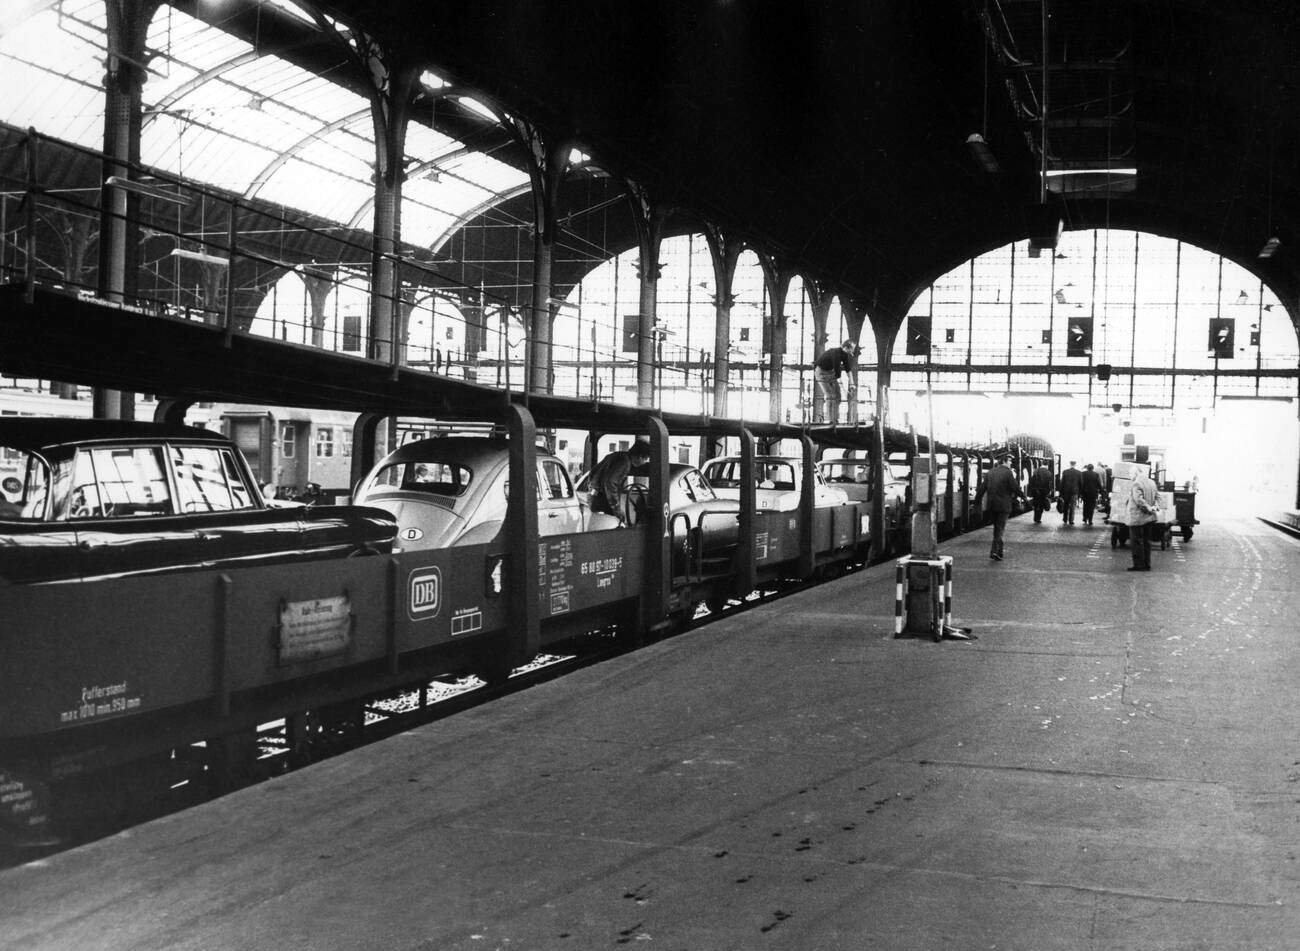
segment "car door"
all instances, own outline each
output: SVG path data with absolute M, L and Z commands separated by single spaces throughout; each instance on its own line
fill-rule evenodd
M 20 484 L 0 516 L 0 584 L 32 584 L 73 580 L 79 577 L 80 569 L 76 546 L 76 531 L 65 523 L 50 521 L 52 472 L 49 464 L 35 455 L 5 447 L 4 452 L 13 459 L 13 470 L 20 474 L 12 477 Z
M 193 519 L 177 512 L 172 490 L 167 474 L 164 445 L 134 444 L 79 448 L 73 461 L 71 486 L 54 515 L 75 529 L 82 576 L 86 580 L 178 569 L 202 563 L 204 553 L 193 526 Z
M 199 544 L 195 552 L 204 565 L 229 565 L 253 563 L 270 560 L 311 547 L 322 549 L 343 544 L 345 540 L 329 538 L 329 523 L 322 523 L 316 538 L 309 540 L 304 537 L 305 506 L 263 508 L 255 500 L 254 491 L 241 472 L 228 447 L 174 443 L 167 446 L 176 492 L 176 508 L 193 531 Z
M 538 457 L 538 483 L 539 489 L 538 506 L 539 534 L 543 536 L 574 533 L 584 530 L 581 508 L 567 471 L 562 463 L 556 458 Z

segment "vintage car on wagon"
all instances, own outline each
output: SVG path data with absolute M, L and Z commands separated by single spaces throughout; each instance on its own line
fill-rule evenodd
M 240 451 L 223 435 L 199 428 L 143 422 L 25 417 L 0 419 L 0 455 L 6 475 L 0 493 L 0 583 L 60 582 L 228 567 L 242 567 L 390 552 L 397 527 L 387 512 L 350 506 L 268 507 Z
M 407 442 L 384 458 L 361 482 L 353 498 L 357 504 L 380 507 L 393 515 L 398 523 L 396 550 L 420 550 L 490 542 L 501 532 L 506 516 L 509 487 L 509 445 L 503 437 L 445 436 Z M 565 465 L 551 453 L 537 451 L 538 535 L 547 536 L 617 528 L 619 523 L 613 516 L 593 512 L 576 492 Z
M 771 456 L 756 456 L 754 460 L 756 487 L 756 504 L 759 511 L 793 511 L 798 509 L 802 488 L 803 461 L 797 457 Z M 720 456 L 705 462 L 701 468 L 706 479 L 720 497 L 739 500 L 741 481 L 741 458 L 737 456 Z M 819 508 L 843 505 L 850 501 L 847 493 L 841 489 L 827 485 L 820 470 L 814 469 L 814 505 Z
M 739 501 L 719 496 L 697 467 L 683 463 L 670 463 L 668 491 L 670 530 L 677 536 L 698 529 L 701 534 L 701 542 L 707 557 L 733 547 L 738 539 Z M 629 523 L 635 524 L 643 507 L 648 480 L 647 468 L 639 466 L 630 472 L 625 484 L 623 503 Z M 584 500 L 590 498 L 589 471 L 578 479 L 577 491 Z
M 822 477 L 828 485 L 843 491 L 851 502 L 866 502 L 872 498 L 873 492 L 870 463 L 867 459 L 847 457 L 823 460 L 818 464 Z M 908 484 L 907 477 L 896 474 L 895 464 L 886 465 L 884 477 L 884 493 L 886 509 L 889 510 L 904 505 Z

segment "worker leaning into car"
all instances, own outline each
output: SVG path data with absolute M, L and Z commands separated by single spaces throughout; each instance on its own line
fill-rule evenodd
M 649 463 L 652 451 L 647 443 L 638 439 L 628 449 L 609 453 L 592 470 L 589 481 L 591 488 L 591 510 L 615 516 L 624 526 L 629 522 L 622 502 L 625 482 L 632 468 Z

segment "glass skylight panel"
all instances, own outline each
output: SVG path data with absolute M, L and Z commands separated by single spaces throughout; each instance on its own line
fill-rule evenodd
M 159 94 L 164 95 L 171 93 L 176 83 L 184 82 L 196 75 L 206 73 L 251 51 L 251 46 L 242 40 L 216 29 L 169 6 L 163 6 L 150 24 L 147 39 L 148 48 L 157 53 L 152 64 L 157 73 L 150 73 L 150 82 L 159 82 Z M 178 68 L 181 76 L 175 75 Z
M 438 185 L 430 182 L 408 182 L 403 194 L 402 222 L 403 240 L 413 245 L 424 247 L 432 247 L 441 235 L 456 224 L 458 219 L 453 215 L 436 207 Z
M 275 153 L 259 146 L 254 141 L 235 141 L 222 131 L 206 128 L 191 121 L 161 116 L 142 131 L 141 150 L 142 162 L 176 175 L 238 193 L 246 190 L 248 181 L 270 162 Z
M 468 185 L 476 186 L 480 190 L 479 201 L 488 193 L 508 191 L 529 180 L 527 173 L 481 153 L 473 152 L 465 152 L 441 166 L 448 175 L 443 176 L 457 179 Z
M 328 131 L 303 143 L 296 153 L 296 157 L 312 166 L 335 171 L 368 184 L 370 183 L 374 158 L 373 147 L 370 142 L 345 127 Z M 352 125 L 361 127 L 363 131 L 369 132 L 370 119 L 368 115 L 355 119 Z
M 498 121 L 497 115 L 488 106 L 476 99 L 466 96 L 457 97 L 460 104 L 470 111 L 494 123 Z
M 312 16 L 298 5 L 288 0 L 261 0 L 259 1 L 305 23 L 315 26 L 316 22 Z
M 142 162 L 200 183 L 368 229 L 372 221 L 374 136 L 367 99 L 272 55 L 258 55 L 250 44 L 171 7 L 162 6 L 148 28 L 148 70 L 142 97 Z M 95 149 L 102 147 L 104 117 L 103 66 L 105 51 L 104 0 L 65 0 L 15 24 L 0 36 L 0 82 L 9 91 L 0 105 L 0 119 Z M 529 186 L 527 174 L 481 154 L 424 124 L 445 104 L 431 99 L 420 102 L 406 138 L 405 157 L 411 176 L 404 185 L 404 239 L 414 244 L 433 246 L 468 217 Z M 462 97 L 459 103 L 494 125 L 497 117 L 479 101 Z M 261 0 L 307 23 L 312 19 L 288 0 Z M 437 73 L 426 72 L 421 81 L 431 91 L 448 85 Z
M 65 14 L 49 8 L 19 23 L 0 37 L 0 88 L 6 89 L 0 109 L 0 118 L 17 126 L 32 126 L 47 134 L 94 148 L 102 147 L 103 109 L 102 83 L 104 67 L 103 4 L 97 0 L 69 1 L 62 6 Z
M 31 127 L 53 136 L 93 149 L 102 148 L 104 117 L 104 99 L 102 89 L 65 81 L 42 70 L 26 67 L 13 61 L 0 62 L 0 85 L 13 92 L 5 94 L 2 120 L 20 128 Z
M 458 151 L 463 147 L 457 141 L 420 123 L 411 123 L 408 128 L 405 147 L 405 151 L 409 160 L 418 160 L 421 164 Z
M 359 208 L 373 197 L 373 185 L 322 167 L 308 165 L 300 159 L 290 159 L 282 168 L 257 194 L 260 199 L 274 202 L 342 223 L 350 221 Z M 369 226 L 369 218 L 362 226 Z
M 268 95 L 284 104 L 288 108 L 328 123 L 359 111 L 368 109 L 369 105 L 366 99 L 324 78 L 314 75 L 292 64 L 277 60 L 278 67 L 273 74 L 269 74 L 258 84 L 265 88 Z

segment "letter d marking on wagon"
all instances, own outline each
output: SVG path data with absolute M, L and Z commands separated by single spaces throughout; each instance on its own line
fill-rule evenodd
M 408 613 L 413 620 L 435 618 L 440 610 L 442 582 L 440 569 L 436 566 L 415 571 L 409 576 L 408 589 Z

